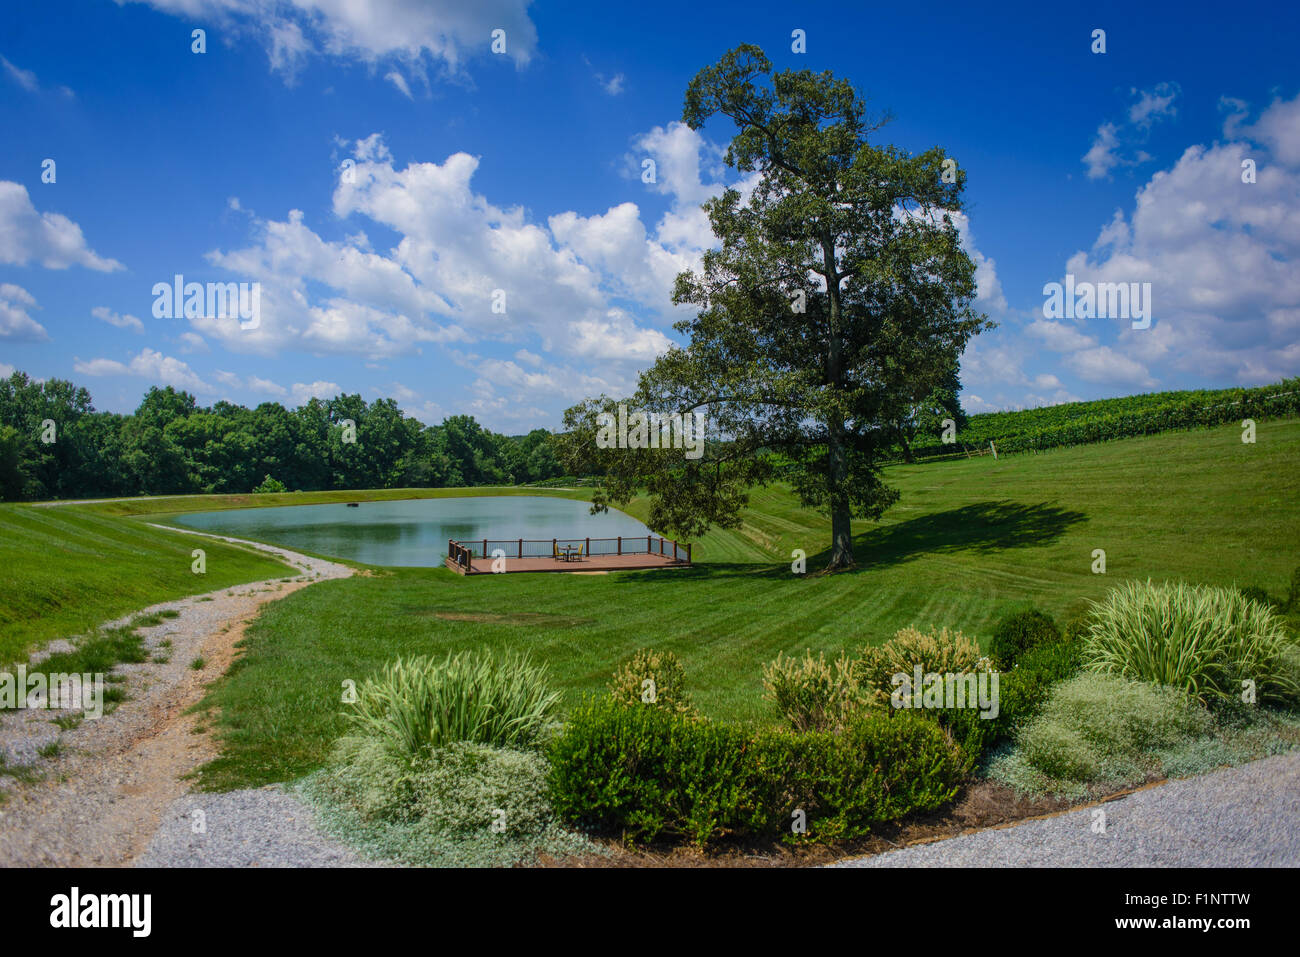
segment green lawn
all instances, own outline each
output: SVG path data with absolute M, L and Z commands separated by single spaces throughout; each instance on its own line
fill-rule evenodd
M 29 652 L 52 639 L 86 633 L 104 622 L 163 601 L 243 583 L 295 574 L 289 567 L 256 551 L 152 528 L 140 522 L 126 521 L 72 506 L 44 508 L 19 505 L 0 505 L 0 663 L 23 660 Z M 202 546 L 206 555 L 206 575 L 193 574 L 191 551 Z
M 779 652 L 832 651 L 882 641 L 903 625 L 948 625 L 986 641 L 998 616 L 1030 601 L 1059 617 L 1075 613 L 1122 578 L 1180 578 L 1195 582 L 1254 584 L 1282 596 L 1300 555 L 1300 419 L 1261 422 L 1256 445 L 1242 445 L 1238 427 L 1190 431 L 993 460 L 988 457 L 889 469 L 903 497 L 878 525 L 860 522 L 856 542 L 860 569 L 836 576 L 795 578 L 788 567 L 793 547 L 808 551 L 811 570 L 825 557 L 829 522 L 801 509 L 784 488 L 759 489 L 740 529 L 715 531 L 696 545 L 697 568 L 589 576 L 515 575 L 463 578 L 443 569 L 402 570 L 316 585 L 268 607 L 248 635 L 245 654 L 205 702 L 219 708 L 224 755 L 205 770 L 205 785 L 228 788 L 291 779 L 319 765 L 342 727 L 340 697 L 344 680 L 360 680 L 393 656 L 480 648 L 527 650 L 549 666 L 568 703 L 601 688 L 618 661 L 644 645 L 674 651 L 683 659 L 697 704 L 710 716 L 756 722 L 772 719 L 761 697 L 760 667 Z M 1092 575 L 1092 551 L 1106 550 L 1107 574 Z M 628 510 L 644 519 L 644 502 Z

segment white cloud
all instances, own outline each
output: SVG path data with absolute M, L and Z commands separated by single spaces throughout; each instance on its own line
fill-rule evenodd
M 1173 104 L 1180 92 L 1179 85 L 1169 82 L 1160 82 L 1152 90 L 1140 91 L 1135 88 L 1131 89 L 1131 95 L 1137 95 L 1138 101 L 1129 108 L 1129 121 L 1139 127 L 1149 127 L 1158 120 L 1176 115 L 1177 110 Z
M 1255 124 L 1242 130 L 1242 136 L 1267 146 L 1277 161 L 1293 169 L 1300 167 L 1300 95 L 1288 102 L 1276 98 Z
M 13 375 L 16 370 L 15 367 L 7 363 L 0 362 L 0 378 L 7 378 Z
M 1101 229 L 1091 250 L 1075 252 L 1065 266 L 1080 282 L 1151 282 L 1154 320 L 1151 329 L 1120 332 L 1122 358 L 1143 354 L 1173 370 L 1200 376 L 1228 377 L 1242 384 L 1257 384 L 1300 372 L 1297 338 L 1300 321 L 1300 152 L 1291 153 L 1292 136 L 1300 143 L 1300 99 L 1274 102 L 1248 131 L 1260 139 L 1255 146 L 1241 140 L 1189 147 L 1171 169 L 1158 172 L 1137 193 L 1133 211 L 1127 218 L 1121 211 Z M 1095 352 L 1088 358 L 1076 360 L 1080 368 L 1096 376 L 1109 375 L 1099 368 L 1113 357 Z M 1256 183 L 1242 183 L 1242 161 L 1255 157 L 1259 167 Z M 1116 364 L 1133 379 L 1147 381 L 1143 373 L 1121 361 Z M 1236 112 L 1224 127 L 1246 132 Z
M 1117 128 L 1113 123 L 1102 123 L 1098 128 L 1097 133 L 1089 150 L 1082 158 L 1087 167 L 1087 175 L 1089 179 L 1100 179 L 1106 177 L 1120 162 L 1117 152 L 1119 147 Z
M 262 36 L 272 68 L 292 79 L 310 55 L 323 55 L 373 64 L 381 60 L 398 60 L 417 72 L 430 60 L 451 75 L 463 74 L 465 58 L 473 54 L 488 55 L 494 29 L 505 30 L 506 57 L 522 68 L 536 53 L 538 32 L 526 13 L 530 0 L 396 0 L 292 0 L 291 4 L 269 0 L 130 0 L 147 3 L 164 12 L 189 20 L 208 19 L 231 30 L 242 30 Z
M 254 376 L 250 376 L 247 381 L 247 388 L 254 393 L 272 395 L 278 397 L 283 397 L 288 395 L 288 390 L 272 381 Z
M 108 272 L 124 268 L 119 262 L 100 256 L 87 247 L 80 226 L 59 213 L 39 213 L 33 205 L 25 187 L 16 182 L 0 180 L 0 263 L 23 265 L 34 261 L 48 269 L 63 269 L 73 265 L 81 265 L 97 271 Z
M 1138 98 L 1128 109 L 1128 122 L 1124 126 L 1111 121 L 1100 124 L 1089 150 L 1082 158 L 1086 166 L 1088 179 L 1104 179 L 1118 166 L 1136 166 L 1154 159 L 1150 153 L 1137 147 L 1148 138 L 1151 128 L 1157 121 L 1175 116 L 1177 111 L 1174 102 L 1181 92 L 1177 83 L 1162 82 L 1145 91 L 1132 88 L 1129 94 Z
M 167 385 L 199 394 L 210 394 L 216 391 L 213 387 L 202 379 L 184 362 L 146 347 L 127 363 L 105 358 L 98 358 L 87 361 L 74 358 L 73 369 L 80 374 L 92 376 L 130 376 L 142 378 L 155 385 Z
M 206 341 L 196 333 L 190 332 L 184 332 L 177 338 L 181 345 L 181 351 L 187 353 L 193 353 L 200 352 L 204 353 L 209 351 Z
M 664 328 L 690 309 L 671 304 L 672 285 L 679 272 L 698 268 L 702 252 L 715 241 L 698 203 L 725 189 L 719 149 L 682 124 L 671 124 L 636 138 L 636 145 L 656 159 L 659 174 L 653 190 L 669 198 L 669 208 L 651 228 L 637 203 L 628 201 L 588 216 L 563 210 L 539 224 L 520 207 L 498 205 L 472 187 L 480 159 L 456 152 L 441 162 L 414 162 L 399 168 L 379 133 L 346 144 L 355 162 L 354 177 L 337 182 L 332 203 L 336 216 L 357 231 L 344 240 L 324 240 L 295 209 L 282 221 L 255 219 L 250 246 L 209 254 L 213 264 L 262 284 L 261 323 L 257 330 L 240 330 L 233 321 L 193 320 L 194 329 L 234 350 L 275 354 L 284 349 L 359 356 L 373 363 L 418 352 L 423 344 L 507 343 L 515 362 L 451 353 L 478 377 L 470 406 L 500 422 L 520 411 L 600 392 L 622 394 L 633 386 L 636 374 L 672 345 Z M 957 215 L 963 243 L 976 263 L 980 307 L 995 314 L 1007 308 L 994 263 L 975 248 L 965 216 Z M 363 217 L 396 234 L 389 249 L 375 249 L 366 235 Z M 753 176 L 736 183 L 743 196 L 753 189 Z M 521 348 L 524 341 L 541 345 L 537 352 Z
M 38 308 L 35 298 L 23 288 L 11 283 L 0 283 L 0 339 L 5 340 L 34 342 L 47 340 L 49 337 L 44 327 L 29 315 L 28 310 Z
M 1134 388 L 1150 389 L 1159 384 L 1142 363 L 1107 346 L 1100 346 L 1067 355 L 1064 360 L 1065 364 L 1082 378 L 1090 382 Z
M 958 212 L 947 212 L 958 231 L 963 250 L 968 254 L 977 269 L 975 275 L 977 290 L 974 305 L 979 310 L 994 317 L 1007 311 L 1007 302 L 996 269 L 996 261 L 982 254 L 975 244 L 969 218 L 966 213 Z
M 384 77 L 389 81 L 407 98 L 414 100 L 407 81 L 403 75 L 396 71 L 391 71 Z
M 39 86 L 36 75 L 31 71 L 20 68 L 10 62 L 7 58 L 0 56 L 0 62 L 3 66 L 5 71 L 12 79 L 29 92 L 38 92 Z
M 290 391 L 296 403 L 300 405 L 307 403 L 311 398 L 330 399 L 342 394 L 343 390 L 338 384 L 332 382 L 318 380 L 311 383 L 295 383 L 291 386 Z
M 1046 319 L 1039 318 L 1030 322 L 1026 328 L 1027 333 L 1039 340 L 1050 349 L 1057 352 L 1070 352 L 1094 347 L 1098 344 L 1095 338 L 1085 334 L 1074 326 Z
M 105 307 L 99 306 L 91 310 L 92 316 L 118 328 L 128 329 L 137 333 L 144 333 L 143 324 L 139 318 L 129 314 L 121 315 Z

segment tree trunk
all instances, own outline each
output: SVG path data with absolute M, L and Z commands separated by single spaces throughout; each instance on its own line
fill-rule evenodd
M 829 500 L 832 526 L 832 544 L 830 560 L 825 571 L 836 571 L 854 567 L 855 561 L 853 550 L 851 525 L 852 521 L 851 507 L 845 489 L 847 478 L 847 466 L 842 435 L 842 425 L 833 424 L 828 431 Z
M 843 432 L 845 423 L 841 419 L 827 423 L 828 447 L 828 487 L 830 510 L 832 521 L 832 546 L 830 560 L 825 571 L 836 571 L 854 567 L 851 527 L 851 507 L 847 492 L 848 470 Z M 838 391 L 843 389 L 843 375 L 840 333 L 842 316 L 834 237 L 825 233 L 822 238 L 823 263 L 829 302 L 829 317 L 827 367 L 827 380 L 832 389 Z
M 905 432 L 900 432 L 900 443 L 904 458 L 905 464 L 915 464 L 915 459 Z

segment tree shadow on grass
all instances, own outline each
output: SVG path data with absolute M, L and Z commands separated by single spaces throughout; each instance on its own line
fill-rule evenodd
M 1046 545 L 1058 540 L 1068 528 L 1087 519 L 1086 514 L 1043 503 L 1032 505 L 1004 500 L 975 503 L 946 511 L 924 515 L 893 524 L 877 526 L 855 537 L 854 550 L 859 565 L 874 566 L 900 563 L 928 554 L 944 554 L 963 551 L 989 552 Z M 817 557 L 829 560 L 828 548 Z
M 854 549 L 857 566 L 850 574 L 902 563 L 927 555 L 972 551 L 984 553 L 1046 545 L 1058 540 L 1068 528 L 1086 520 L 1088 515 L 1043 503 L 1032 505 L 1005 500 L 975 503 L 886 525 L 877 525 L 854 536 Z M 623 574 L 626 581 L 670 575 L 693 579 L 735 576 L 781 579 L 792 577 L 789 561 L 770 563 L 702 563 L 690 568 Z M 829 562 L 830 547 L 808 555 L 808 573 L 816 572 Z

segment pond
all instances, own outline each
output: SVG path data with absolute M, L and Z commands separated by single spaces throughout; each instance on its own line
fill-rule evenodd
M 365 502 L 350 508 L 346 503 L 237 509 L 173 516 L 174 523 L 209 532 L 245 538 L 375 565 L 422 567 L 440 566 L 447 554 L 447 540 L 584 538 L 645 536 L 651 532 L 642 523 L 616 509 L 601 515 L 590 515 L 588 502 L 556 497 L 528 496 L 470 496 L 462 497 Z

